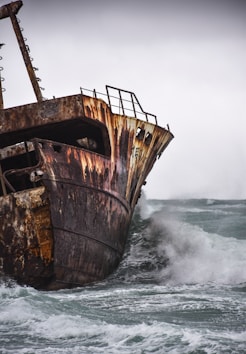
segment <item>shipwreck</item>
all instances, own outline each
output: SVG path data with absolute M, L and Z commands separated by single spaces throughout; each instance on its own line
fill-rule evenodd
M 52 290 L 79 286 L 104 279 L 116 269 L 122 257 L 132 216 L 143 185 L 154 164 L 173 138 L 171 130 L 158 126 L 156 116 L 145 112 L 133 92 L 107 86 L 105 94 L 80 88 L 79 93 L 71 96 L 48 99 L 43 98 L 36 71 L 32 64 L 28 49 L 16 16 L 22 5 L 22 1 L 16 1 L 0 7 L 0 19 L 9 18 L 11 20 L 37 101 L 33 103 L 4 109 L 2 86 L 0 94 L 0 275 L 15 279 L 18 283 L 32 286 L 38 289 Z

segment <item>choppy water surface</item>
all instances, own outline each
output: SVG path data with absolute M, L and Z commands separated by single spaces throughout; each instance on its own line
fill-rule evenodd
M 108 280 L 95 285 L 77 289 L 52 292 L 41 292 L 28 287 L 22 287 L 10 282 L 0 284 L 0 353 L 187 353 L 246 353 L 246 201 L 184 200 L 175 201 L 150 201 L 144 202 L 134 220 L 125 256 L 118 270 Z

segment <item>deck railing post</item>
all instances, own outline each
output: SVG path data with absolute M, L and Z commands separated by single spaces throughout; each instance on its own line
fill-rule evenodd
M 108 103 L 110 107 L 111 111 L 112 110 L 110 98 L 109 92 L 108 88 L 110 87 L 106 86 L 106 90 L 108 99 Z
M 119 89 L 118 91 L 120 103 L 121 105 L 123 115 L 125 115 L 124 107 L 123 102 L 122 95 L 121 94 L 121 90 Z
M 133 93 L 131 92 L 130 92 L 132 104 L 134 115 L 135 118 L 137 118 L 135 106 Z

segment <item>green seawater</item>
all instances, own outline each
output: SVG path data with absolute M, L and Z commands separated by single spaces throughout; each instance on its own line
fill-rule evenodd
M 38 291 L 29 287 L 22 287 L 11 281 L 2 280 L 0 287 L 0 353 L 26 354 L 35 353 L 120 353 L 124 354 L 133 353 L 215 353 L 246 353 L 246 200 L 218 200 L 196 199 L 194 200 L 151 200 L 141 202 L 133 220 L 125 255 L 119 268 L 105 281 L 87 287 L 51 292 Z

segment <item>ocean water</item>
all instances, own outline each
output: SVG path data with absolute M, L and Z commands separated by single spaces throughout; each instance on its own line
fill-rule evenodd
M 22 287 L 11 281 L 2 281 L 0 285 L 0 353 L 26 354 L 35 353 L 140 353 L 216 353 L 246 353 L 246 200 L 214 200 L 200 199 L 198 200 L 175 200 L 141 201 L 133 221 L 124 258 L 120 266 L 115 273 L 103 282 L 82 288 L 52 292 L 38 291 L 29 287 Z

